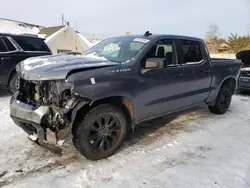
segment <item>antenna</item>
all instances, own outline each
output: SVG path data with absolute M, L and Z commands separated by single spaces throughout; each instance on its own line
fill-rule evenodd
M 145 36 L 149 36 L 153 34 L 148 31 L 146 31 L 144 35 Z
M 76 29 L 75 38 L 76 52 L 77 52 L 78 48 L 77 44 L 78 46 L 77 41 L 77 37 L 76 39 L 77 35 L 77 19 L 76 22 Z

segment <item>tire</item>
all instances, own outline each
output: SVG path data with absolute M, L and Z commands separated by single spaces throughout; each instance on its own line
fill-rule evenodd
M 9 88 L 12 93 L 15 93 L 19 88 L 19 78 L 17 74 L 18 73 L 15 73 L 11 76 L 9 84 Z
M 231 103 L 233 93 L 232 95 L 232 89 L 226 84 L 224 84 L 221 88 L 216 99 L 216 102 L 214 106 L 209 106 L 209 109 L 212 113 L 221 115 L 222 114 L 226 113 L 227 112 L 229 107 Z
M 82 155 L 88 159 L 93 160 L 98 160 L 106 158 L 114 154 L 120 147 L 124 141 L 127 134 L 127 120 L 125 115 L 122 110 L 112 105 L 108 104 L 102 104 L 104 105 L 99 105 L 90 110 L 85 116 L 82 121 L 77 121 L 73 128 L 72 132 L 73 136 L 73 143 L 75 147 Z

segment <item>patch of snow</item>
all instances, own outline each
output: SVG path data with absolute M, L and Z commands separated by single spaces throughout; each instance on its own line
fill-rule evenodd
M 46 60 L 48 59 L 37 57 L 33 57 L 35 58 L 30 58 L 26 59 L 22 62 L 21 63 L 25 71 L 26 70 L 30 70 L 40 66 L 45 66 L 46 64 L 50 64 L 52 63 Z M 38 62 L 42 62 L 42 63 L 35 65 L 37 66 L 32 66 L 32 64 L 36 64 Z
M 0 175 L 4 174 L 0 179 L 0 187 L 13 188 L 17 187 L 19 188 L 34 187 L 39 188 L 62 187 L 68 188 L 73 187 L 85 188 L 86 187 L 100 187 L 104 188 L 115 187 L 125 188 L 130 187 L 155 187 L 182 188 L 187 187 L 218 188 L 246 188 L 250 186 L 250 138 L 250 101 L 241 100 L 243 96 L 234 96 L 229 110 L 226 114 L 218 116 L 210 113 L 207 109 L 203 109 L 181 115 L 175 119 L 160 121 L 155 120 L 150 127 L 143 128 L 139 129 L 131 136 L 118 153 L 106 159 L 99 161 L 90 161 L 79 155 L 69 142 L 66 146 L 62 157 L 54 155 L 29 141 L 26 134 L 17 126 L 13 123 L 9 116 L 8 110 L 10 97 L 0 97 L 0 103 L 1 107 L 0 112 L 1 123 L 0 130 L 0 166 L 1 164 Z
M 84 55 L 81 56 L 83 57 L 92 58 L 102 60 L 106 60 L 108 59 L 103 56 L 102 57 L 95 55 L 96 53 L 95 52 L 90 54 Z
M 44 38 L 45 39 L 47 35 L 45 34 L 38 34 L 39 39 L 40 38 Z
M 33 34 L 35 35 L 39 33 L 40 29 L 40 27 L 25 23 L 16 21 L 9 20 L 3 19 L 0 18 L 0 33 L 4 33 L 19 34 Z

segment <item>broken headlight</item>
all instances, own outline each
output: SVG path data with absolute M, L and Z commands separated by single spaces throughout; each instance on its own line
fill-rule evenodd
M 73 83 L 65 81 L 66 82 L 57 82 L 57 84 L 60 95 L 61 106 L 67 109 L 69 109 L 73 108 L 75 101 L 74 95 L 72 95 L 72 91 L 71 93 L 73 87 Z

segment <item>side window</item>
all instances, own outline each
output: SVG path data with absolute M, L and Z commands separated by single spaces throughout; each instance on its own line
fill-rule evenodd
M 184 62 L 182 63 L 187 64 L 192 64 L 201 62 L 203 59 L 202 53 L 201 50 L 201 46 L 200 42 L 196 41 L 186 40 L 181 40 L 181 48 L 183 52 L 184 58 L 183 56 Z
M 2 38 L 9 51 L 15 51 L 16 49 L 14 46 L 7 37 L 4 37 Z
M 160 62 L 160 64 L 159 68 L 164 68 L 168 66 L 173 66 L 178 64 L 178 61 L 176 49 L 175 40 L 171 39 L 164 39 L 157 41 L 149 50 L 146 55 L 142 64 L 143 69 L 145 66 L 145 61 L 152 58 L 155 59 Z
M 8 50 L 2 39 L 2 37 L 0 37 L 0 53 L 3 52 L 7 52 Z

